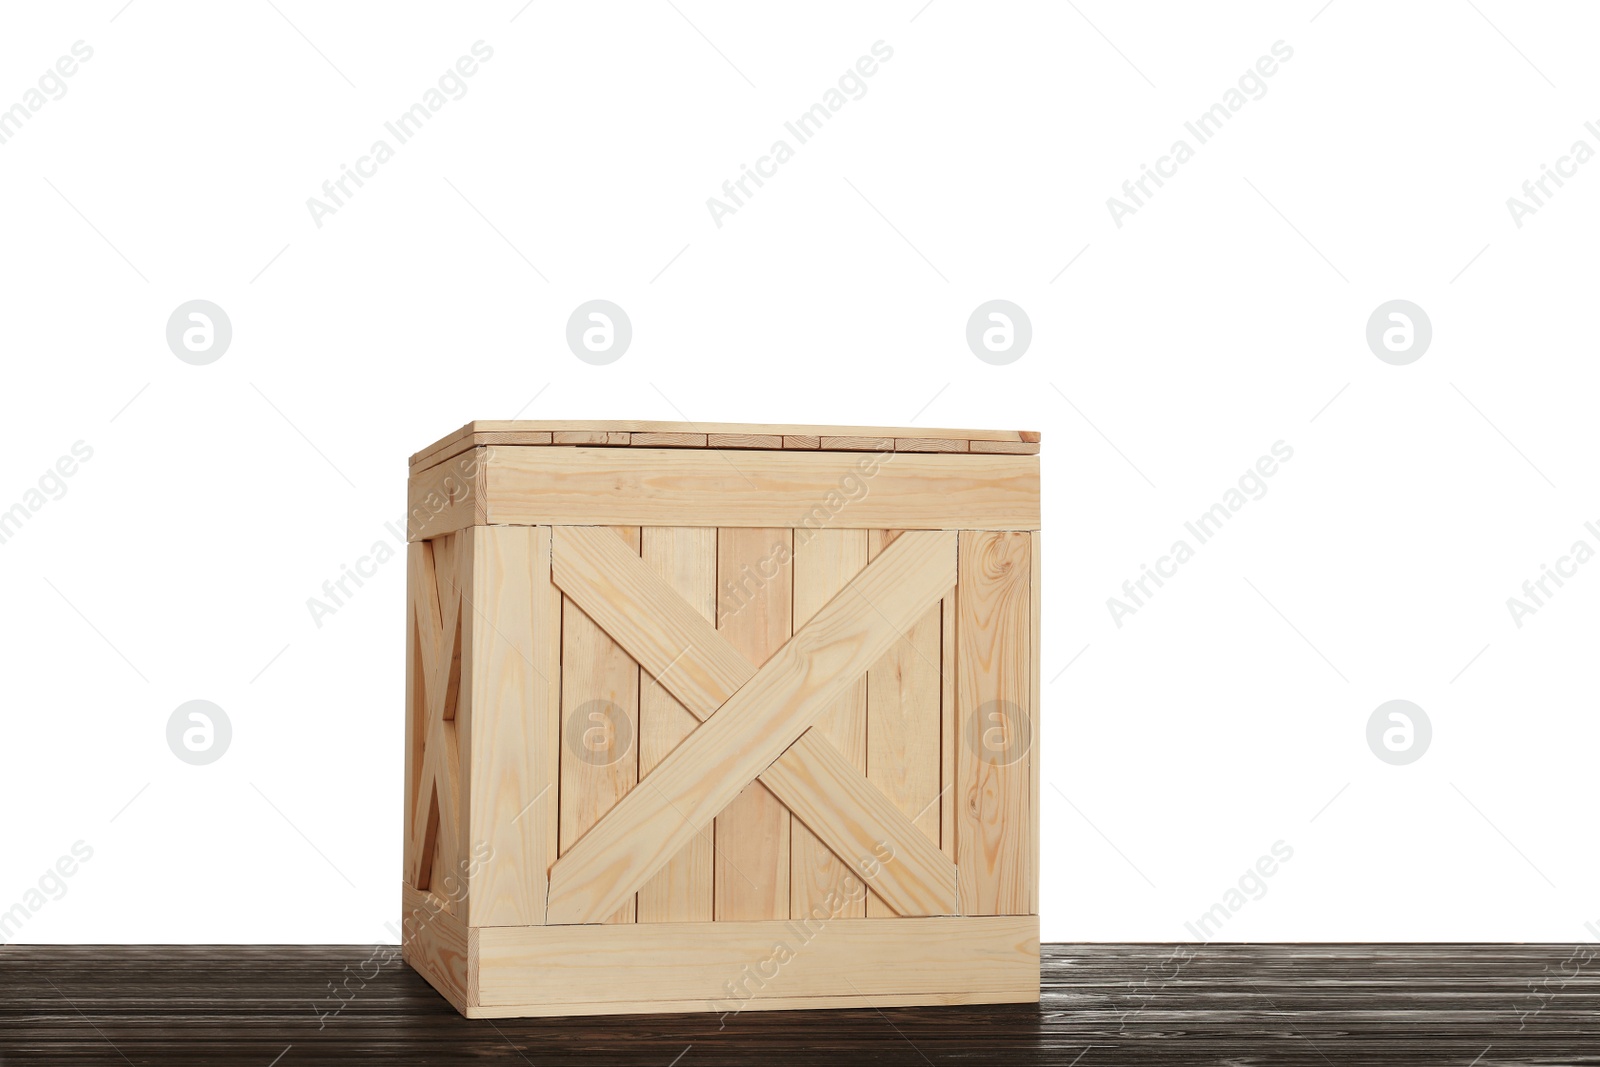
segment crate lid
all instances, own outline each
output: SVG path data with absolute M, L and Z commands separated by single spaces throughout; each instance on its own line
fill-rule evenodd
M 885 451 L 994 454 L 1038 454 L 1040 433 L 1028 431 L 931 428 L 752 424 L 590 420 L 580 421 L 521 420 L 471 422 L 410 457 L 413 474 L 481 445 L 573 446 L 850 451 Z

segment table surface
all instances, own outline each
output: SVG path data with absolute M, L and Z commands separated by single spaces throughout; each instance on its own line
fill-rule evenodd
M 654 1067 L 751 1064 L 1062 1065 L 1453 1064 L 1463 1066 L 1600 1063 L 1600 945 L 1105 945 L 1043 945 L 1041 1004 L 803 1012 L 747 1012 L 738 1016 L 692 1015 L 473 1021 L 459 1017 L 425 982 L 380 947 L 175 947 L 13 946 L 0 948 L 0 1061 L 8 1067 L 39 1064 L 244 1064 L 262 1067 L 353 1063 L 639 1064 Z M 342 1008 L 330 987 L 348 977 Z

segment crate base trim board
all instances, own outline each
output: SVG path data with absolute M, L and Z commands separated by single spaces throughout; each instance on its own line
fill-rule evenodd
M 785 920 L 702 923 L 474 928 L 469 931 L 474 1002 L 467 1005 L 468 1017 L 665 1012 L 729 1012 L 819 1007 L 903 1006 L 910 1004 L 1033 1002 L 1039 997 L 1038 917 L 996 917 Z

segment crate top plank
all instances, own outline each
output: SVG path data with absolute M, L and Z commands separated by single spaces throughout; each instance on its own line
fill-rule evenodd
M 511 421 L 473 421 L 410 457 L 411 473 L 415 474 L 480 445 L 652 447 L 767 449 L 800 448 L 846 451 L 879 450 L 1038 454 L 1040 434 L 1032 431 L 893 427 L 834 426 L 596 420 L 574 421 L 525 420 Z

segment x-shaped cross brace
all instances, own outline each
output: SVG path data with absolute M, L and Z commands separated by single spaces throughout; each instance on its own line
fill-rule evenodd
M 413 625 L 422 667 L 424 699 L 418 713 L 424 715 L 422 765 L 410 823 L 407 879 L 414 887 L 423 888 L 436 850 L 452 863 L 460 860 L 459 839 L 461 828 L 457 803 L 460 762 L 454 718 L 459 691 L 460 617 L 462 599 L 454 572 L 446 573 L 443 591 L 437 576 L 440 565 L 431 542 L 414 542 L 408 549 L 409 584 L 414 593 Z
M 553 532 L 554 583 L 703 723 L 563 855 L 551 869 L 547 923 L 597 923 L 614 912 L 751 782 L 758 778 L 899 915 L 955 914 L 957 869 L 938 847 L 811 726 L 836 696 L 875 663 L 956 581 L 957 535 L 939 530 L 903 533 L 758 670 L 609 529 L 559 526 Z

